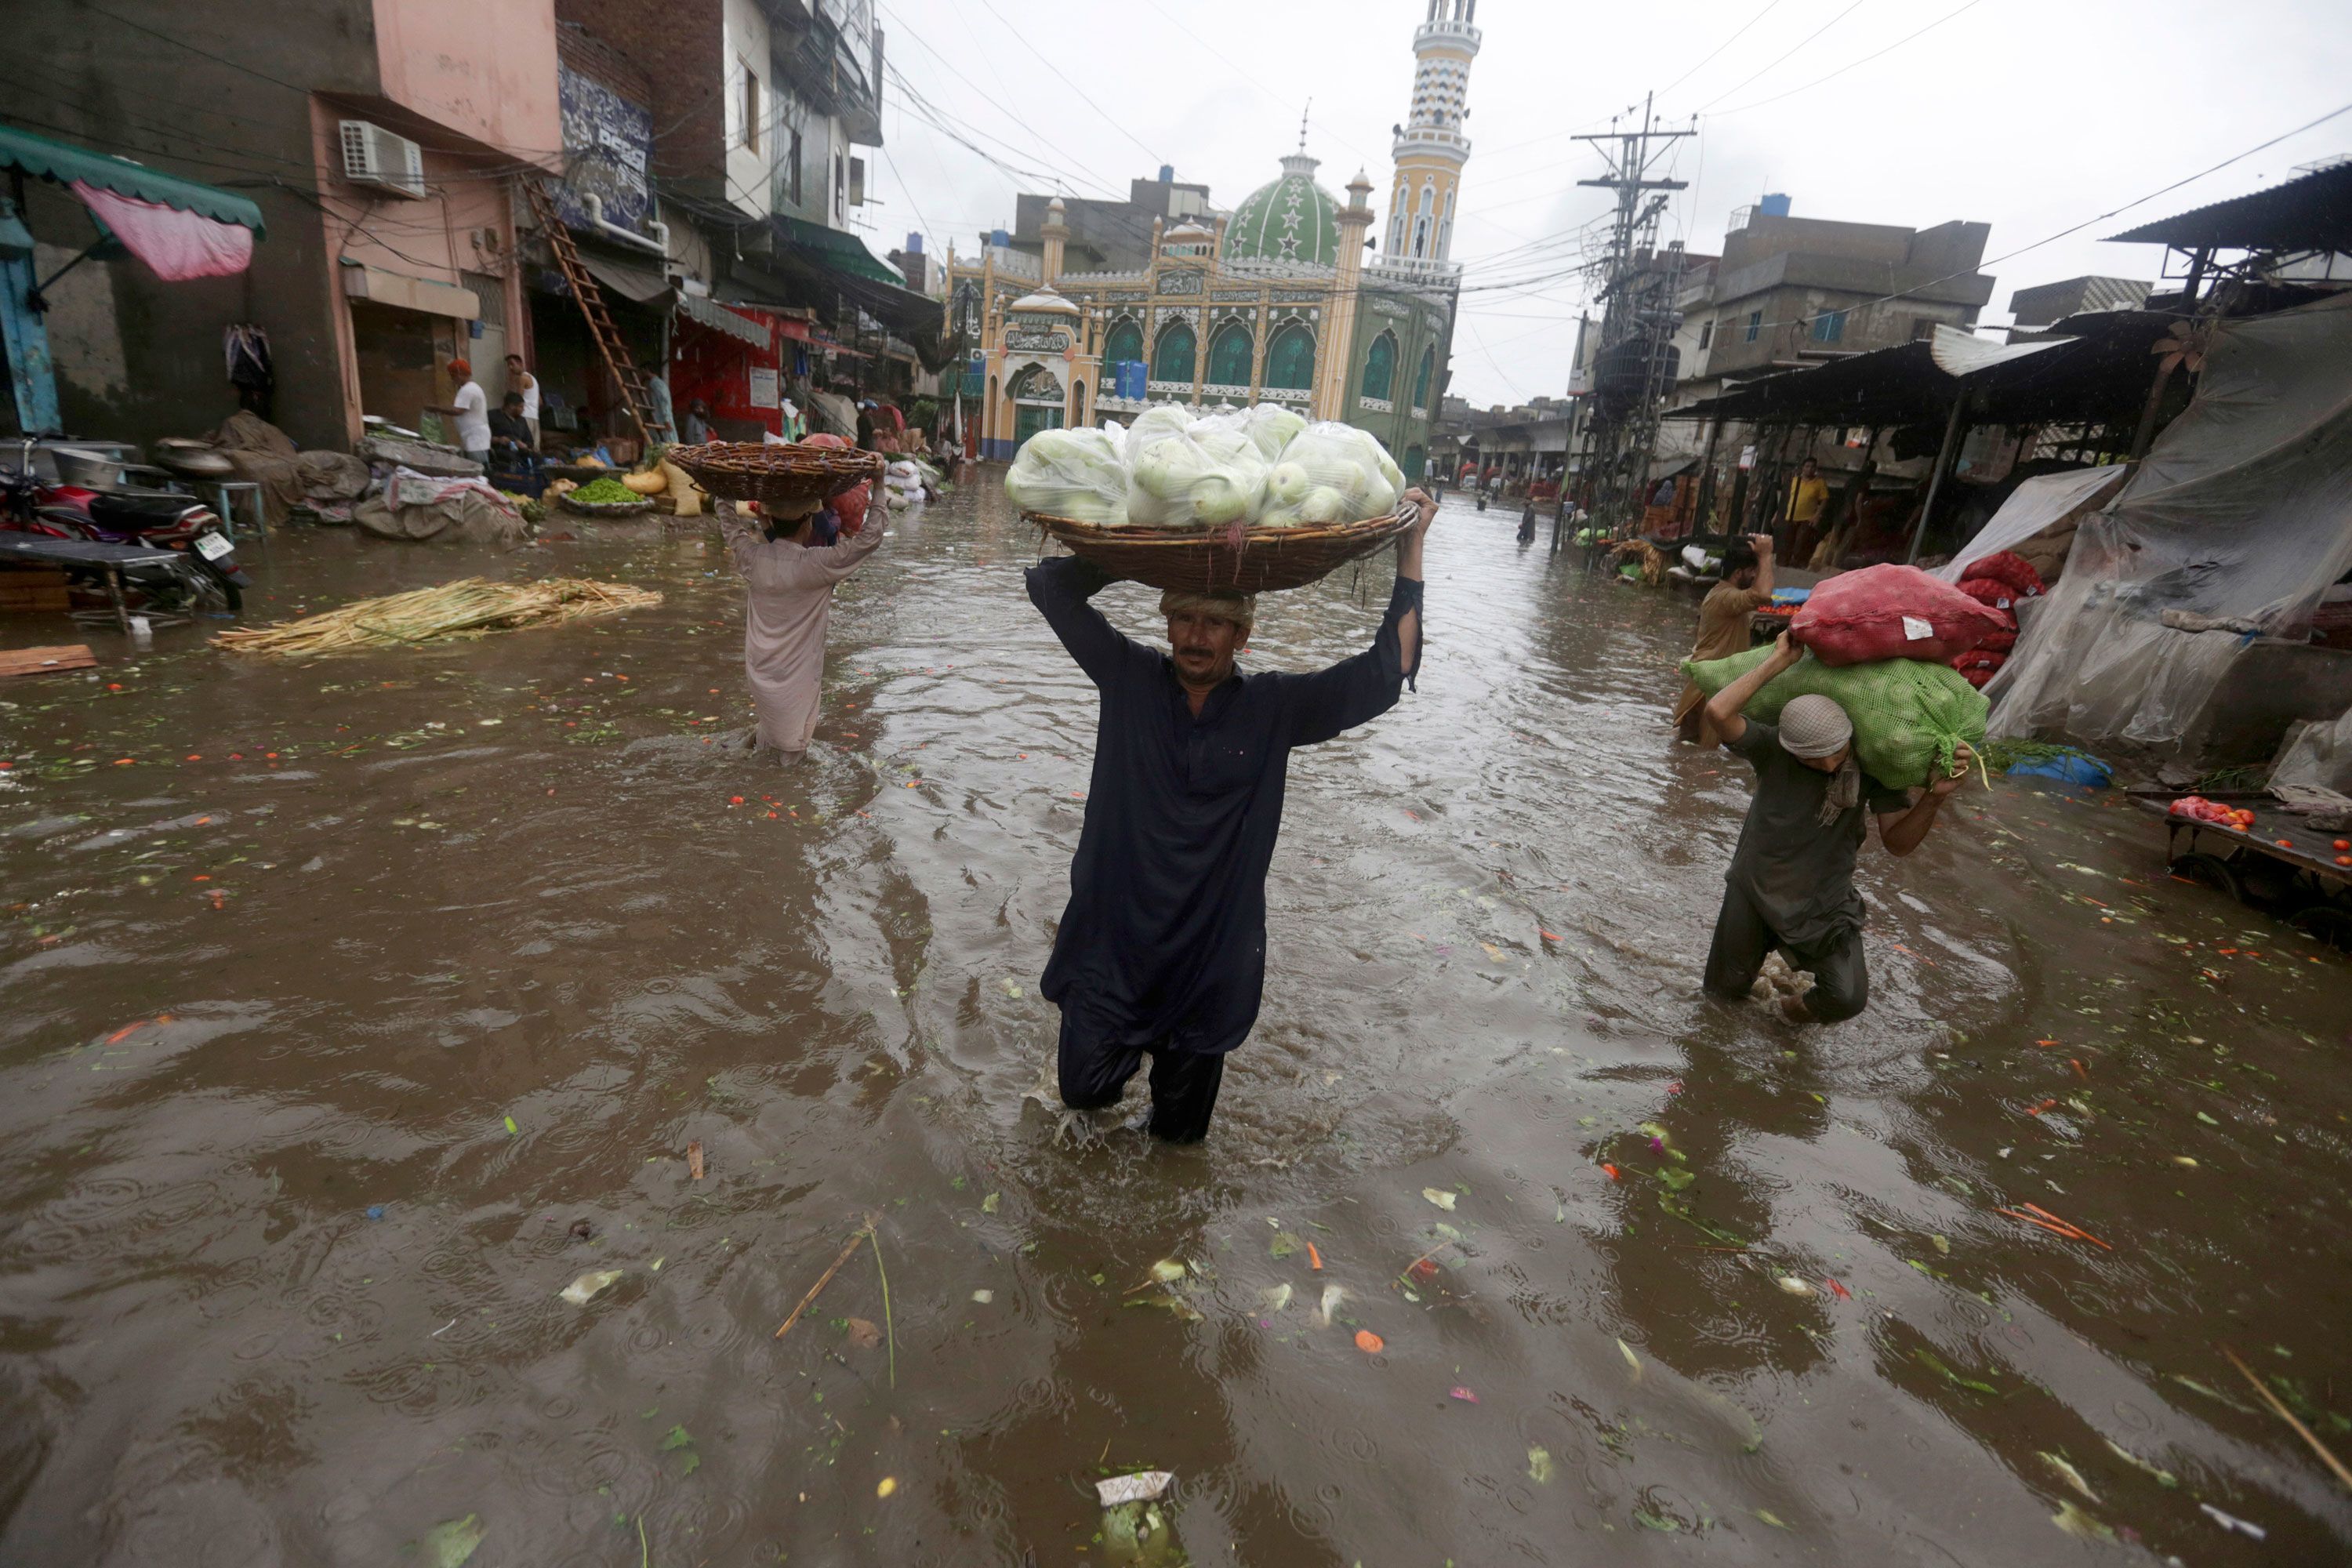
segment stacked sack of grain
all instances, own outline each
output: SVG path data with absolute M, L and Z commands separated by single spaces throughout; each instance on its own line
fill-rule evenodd
M 1985 636 L 1975 647 L 1954 658 L 1950 662 L 1974 686 L 1981 689 L 2004 664 L 2019 636 L 2016 607 L 2026 599 L 2039 596 L 2047 590 L 2043 579 L 2034 566 L 2016 552 L 2005 551 L 1969 563 L 1958 589 L 2000 616 L 2003 626 Z

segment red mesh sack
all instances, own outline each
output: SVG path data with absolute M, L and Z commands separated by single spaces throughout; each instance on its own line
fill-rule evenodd
M 1965 674 L 1972 670 L 1980 669 L 1988 673 L 2001 668 L 2006 662 L 2006 653 L 1981 648 L 1958 655 L 1950 661 L 1953 667 Z
M 1835 575 L 1819 584 L 1790 622 L 1792 639 L 1811 649 L 1824 664 L 1835 667 L 1900 658 L 1945 663 L 1978 646 L 1988 633 L 2003 628 L 2004 617 L 1972 596 L 1916 568 L 1888 563 Z
M 1966 680 L 1974 688 L 1980 689 L 1987 684 L 1997 671 L 1981 668 L 1972 668 L 1959 672 Z
M 854 536 L 860 532 L 866 518 L 870 500 L 870 480 L 861 480 L 851 488 L 831 498 L 825 504 L 834 510 L 840 521 L 840 531 L 845 536 Z
M 1966 575 L 1970 579 L 1984 579 L 2007 585 L 2017 598 L 2033 597 L 2046 592 L 2046 584 L 2036 568 L 2021 555 L 2011 551 L 2003 551 L 1969 563 Z
M 1994 579 L 1972 576 L 1959 583 L 1958 591 L 1984 605 L 2000 611 L 2013 623 L 2013 616 L 2009 615 L 2011 605 L 2021 596 L 2009 584 Z
M 2017 640 L 2018 633 L 2013 630 L 2002 630 L 1990 633 L 1979 646 L 1979 651 L 2006 654 L 2013 648 Z

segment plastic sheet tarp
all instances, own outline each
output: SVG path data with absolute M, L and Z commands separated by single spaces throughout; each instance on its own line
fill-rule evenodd
M 2341 295 L 2285 312 L 2219 323 L 2192 404 L 2165 432 L 2110 507 L 2081 522 L 2063 578 L 2032 620 L 2011 658 L 1986 690 L 1995 700 L 1993 735 L 2063 735 L 2083 744 L 2124 741 L 2162 749 L 2187 737 L 2251 635 L 2223 631 L 2187 632 L 2162 625 L 2165 611 L 2246 622 L 2275 636 L 2300 637 L 2326 589 L 2352 563 L 2352 295 Z
M 2074 512 L 2126 470 L 2124 465 L 2110 465 L 2040 476 L 2022 481 L 1979 533 L 1947 564 L 1933 574 L 1948 583 L 1959 583 L 1969 563 L 2012 548 Z

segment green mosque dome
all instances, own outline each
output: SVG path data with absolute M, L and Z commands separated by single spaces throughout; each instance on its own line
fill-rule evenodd
M 1225 232 L 1223 255 L 1227 259 L 1262 260 L 1336 268 L 1339 248 L 1337 200 L 1313 181 L 1318 160 L 1301 153 L 1282 157 L 1283 176 L 1249 195 L 1235 212 Z

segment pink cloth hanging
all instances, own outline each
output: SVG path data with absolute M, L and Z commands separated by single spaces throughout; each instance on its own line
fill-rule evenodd
M 127 196 L 77 181 L 70 187 L 74 195 L 107 225 L 131 253 L 148 264 L 158 277 L 170 281 L 233 275 L 245 271 L 250 264 L 254 240 L 253 231 L 241 225 L 223 223 L 203 216 Z

